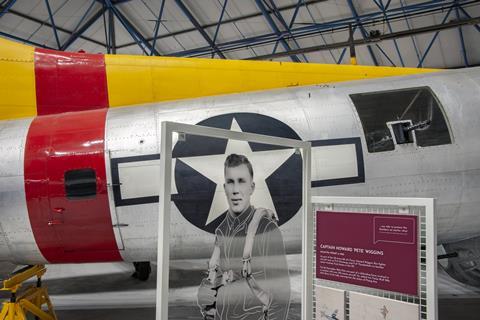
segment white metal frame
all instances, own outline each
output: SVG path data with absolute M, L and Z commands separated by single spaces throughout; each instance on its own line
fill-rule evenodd
M 437 244 L 436 221 L 434 214 L 434 198 L 407 198 L 385 197 L 335 197 L 313 196 L 311 201 L 312 203 L 312 214 L 317 204 L 337 204 L 368 205 L 395 206 L 408 208 L 410 206 L 425 207 L 426 241 L 426 283 L 427 301 L 426 303 L 428 312 L 427 315 L 427 320 L 438 320 L 438 314 L 437 276 Z
M 310 142 L 296 140 L 249 133 L 226 130 L 195 125 L 191 125 L 167 121 L 160 124 L 161 132 L 157 133 L 161 136 L 160 147 L 161 154 L 160 161 L 161 169 L 160 188 L 157 254 L 157 280 L 156 303 L 156 320 L 168 320 L 168 314 L 169 252 L 171 193 L 173 132 L 185 134 L 244 141 L 274 145 L 299 149 L 302 153 L 303 165 L 303 196 L 302 257 L 302 319 L 308 320 L 312 319 L 313 265 L 313 213 L 310 200 L 311 176 L 311 146 Z

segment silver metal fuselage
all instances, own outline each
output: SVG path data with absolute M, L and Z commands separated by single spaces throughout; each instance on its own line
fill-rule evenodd
M 415 197 L 432 197 L 436 199 L 435 215 L 437 219 L 438 243 L 447 243 L 480 236 L 480 139 L 480 116 L 478 104 L 480 100 L 480 68 L 467 70 L 440 72 L 422 75 L 318 86 L 311 86 L 223 96 L 114 109 L 108 110 L 105 137 L 107 180 L 112 184 L 110 159 L 156 154 L 160 153 L 158 127 L 160 121 L 172 121 L 193 124 L 213 116 L 235 112 L 259 113 L 278 119 L 292 128 L 302 139 L 307 141 L 359 137 L 362 144 L 365 175 L 365 182 L 313 188 L 311 195 Z M 414 144 L 396 145 L 393 151 L 368 153 L 360 120 L 349 94 L 429 86 L 442 105 L 452 138 L 451 144 L 421 148 Z M 26 137 L 31 119 L 0 122 L 1 159 L 0 166 L 0 260 L 8 260 L 20 263 L 34 263 L 44 261 L 32 234 L 25 202 L 23 171 L 23 153 Z M 117 243 L 124 261 L 147 261 L 156 259 L 158 203 L 116 206 L 111 188 L 109 188 L 110 212 Z M 206 258 L 211 254 L 214 236 L 188 223 L 172 202 L 171 251 L 174 259 Z M 301 216 L 297 215 L 281 227 L 287 252 L 301 251 Z M 153 192 L 159 181 L 153 178 L 141 185 L 130 185 L 136 181 L 129 181 L 126 174 L 121 192 Z M 328 176 L 328 171 L 312 153 L 312 177 Z M 159 162 L 144 162 L 145 169 L 135 168 L 153 177 Z

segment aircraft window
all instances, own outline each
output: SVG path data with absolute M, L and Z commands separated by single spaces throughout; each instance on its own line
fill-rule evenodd
M 415 133 L 417 146 L 425 147 L 452 143 L 448 128 L 447 123 L 442 111 L 440 104 L 429 87 L 421 87 L 417 88 L 404 89 L 400 90 L 354 94 L 350 95 L 360 117 L 364 131 L 369 152 L 378 152 L 394 150 L 394 141 L 391 133 L 387 125 L 388 122 L 398 121 L 405 122 L 411 122 L 410 126 L 404 125 L 405 130 L 410 130 Z
M 64 176 L 65 180 L 65 191 L 68 199 L 74 200 L 88 198 L 92 197 L 96 195 L 96 172 L 92 169 L 80 169 L 76 170 L 66 171 Z

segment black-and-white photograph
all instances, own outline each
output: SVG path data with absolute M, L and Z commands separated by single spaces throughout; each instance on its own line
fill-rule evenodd
M 287 319 L 290 303 L 290 282 L 282 234 L 278 227 L 275 212 L 266 208 L 255 208 L 250 201 L 251 197 L 255 190 L 255 185 L 252 166 L 247 157 L 235 154 L 231 154 L 226 158 L 224 167 L 225 177 L 224 188 L 229 208 L 225 217 L 215 231 L 215 243 L 209 264 L 208 277 L 203 280 L 200 286 L 198 296 L 198 303 L 204 319 Z
M 249 320 L 272 319 L 276 320 L 301 319 L 302 270 L 301 265 L 302 214 L 301 209 L 302 157 L 293 149 L 250 143 L 246 141 L 215 139 L 188 135 L 186 139 L 177 143 L 173 150 L 173 156 L 175 169 L 173 201 L 170 226 L 169 319 Z M 211 142 L 223 144 L 225 151 L 221 154 L 181 157 L 182 149 L 192 144 L 199 145 L 198 140 L 202 140 L 201 146 L 207 147 Z M 231 130 L 241 131 L 236 118 L 231 118 Z M 194 244 L 190 244 L 193 235 L 199 240 Z

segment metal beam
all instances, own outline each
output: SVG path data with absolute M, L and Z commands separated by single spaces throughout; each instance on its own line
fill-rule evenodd
M 104 12 L 102 16 L 103 21 L 103 25 L 104 33 L 106 44 L 107 54 L 111 54 L 111 47 L 110 40 L 107 28 L 108 28 L 108 23 Z M 105 7 L 105 4 L 102 5 Z
M 232 28 L 235 28 L 241 36 L 242 39 L 246 39 L 246 37 L 244 34 L 237 25 L 236 22 L 232 22 Z M 252 47 L 248 46 L 249 45 L 245 46 L 245 49 L 251 51 L 253 54 L 253 56 L 257 56 L 257 54 L 254 48 L 250 48 Z M 230 15 L 226 11 L 226 16 L 230 19 L 232 19 Z M 217 3 L 221 5 L 221 0 L 216 0 Z M 225 18 L 220 25 L 221 26 L 225 20 Z M 175 40 L 175 37 L 174 38 Z
M 459 8 L 463 13 L 466 16 L 471 19 L 472 17 L 464 8 L 460 6 Z M 478 24 L 475 24 L 474 26 L 478 32 L 480 32 L 480 28 Z
M 377 45 L 377 47 L 382 54 L 383 54 L 393 67 L 396 67 L 396 64 L 394 62 L 381 47 Z
M 298 0 L 293 14 L 289 24 L 288 27 L 289 31 L 292 28 L 294 24 L 297 17 L 298 13 L 300 9 L 303 5 L 304 4 L 304 0 Z M 276 10 L 281 16 L 281 12 L 279 8 L 277 7 L 276 6 Z
M 248 19 L 262 16 L 261 12 L 254 13 L 237 17 L 223 20 L 221 23 L 221 25 L 238 22 L 238 21 L 242 21 Z M 189 28 L 173 32 L 168 34 L 162 35 L 155 37 L 157 40 L 165 38 L 172 37 L 198 30 L 194 26 L 193 28 Z M 304 6 L 305 6 L 322 2 L 329 0 L 306 0 L 302 2 Z M 217 26 L 217 22 L 201 25 L 201 29 L 206 29 Z M 285 11 L 293 9 L 297 6 L 295 5 L 289 5 L 278 8 L 281 11 Z M 136 42 L 131 42 L 118 46 L 118 48 L 122 48 L 131 46 L 136 44 Z M 147 38 L 148 41 L 151 41 L 155 38 Z
M 340 56 L 336 63 L 336 64 L 340 64 L 342 61 L 347 50 L 347 48 L 344 48 L 342 51 Z
M 287 26 L 287 24 L 278 8 L 273 1 L 274 0 L 269 0 L 271 4 L 271 7 L 274 12 L 274 13 L 278 20 L 286 31 L 291 35 L 291 37 L 297 48 L 301 47 L 298 43 L 294 36 L 291 32 L 291 29 L 298 13 L 300 6 L 300 5 L 303 0 L 299 0 L 297 4 L 296 10 L 295 10 L 290 22 Z M 307 56 L 303 55 L 302 56 L 305 62 L 308 62 Z M 277 50 L 275 48 L 274 52 Z
M 155 25 L 154 32 L 153 40 L 152 44 L 152 48 L 155 48 L 158 35 L 159 29 L 161 22 L 163 14 L 165 4 L 166 0 L 162 0 L 160 7 L 160 9 L 157 20 Z M 152 56 L 154 53 L 152 49 L 150 55 Z
M 282 32 L 280 31 L 268 12 L 263 3 L 262 0 L 254 0 L 261 11 L 264 17 L 276 35 L 277 35 L 280 42 L 286 51 L 291 51 L 292 49 L 283 37 Z M 290 55 L 290 58 L 295 62 L 300 62 L 300 59 L 295 55 Z
M 85 12 L 78 22 L 76 26 L 73 30 L 72 32 L 76 32 L 80 26 L 81 26 L 88 15 L 97 1 L 96 0 L 92 0 L 91 4 L 90 5 Z
M 215 30 L 214 36 L 212 41 L 213 41 L 214 45 L 215 44 L 218 34 L 221 24 L 222 21 L 225 13 L 228 2 L 228 0 L 224 0 L 224 4 L 223 4 L 221 12 L 217 26 Z M 215 52 L 212 52 L 212 56 L 210 57 L 214 58 Z
M 55 48 L 50 47 L 46 45 L 26 39 L 15 36 L 11 34 L 0 31 L 0 35 L 6 38 L 7 38 L 25 43 L 38 47 L 55 50 Z
M 431 1 L 420 5 L 409 5 L 402 8 L 395 8 L 387 10 L 388 18 L 392 21 L 403 20 L 408 17 L 443 12 L 445 9 L 454 4 L 454 1 L 435 1 Z M 350 17 L 327 22 L 319 24 L 313 24 L 306 26 L 293 29 L 292 32 L 296 37 L 305 37 L 314 35 L 316 36 L 325 33 L 329 33 L 346 30 L 351 23 L 355 23 L 354 18 Z M 216 44 L 224 51 L 231 51 L 248 47 L 263 45 L 276 42 L 279 37 L 274 33 L 270 33 L 232 41 Z M 203 56 L 211 53 L 211 47 L 207 46 L 177 52 L 168 55 L 175 56 Z M 375 25 L 384 21 L 383 13 L 379 11 L 360 16 L 364 25 Z M 467 5 L 480 2 L 479 0 L 468 1 L 462 4 Z M 376 43 L 375 39 L 367 39 L 364 43 Z M 290 36 L 285 32 L 283 37 L 287 38 Z
M 464 38 L 462 28 L 462 26 L 459 26 L 458 28 L 461 46 L 461 49 L 465 67 L 469 67 L 468 55 L 467 54 Z M 455 8 L 456 14 L 457 21 L 458 20 L 460 20 L 460 14 L 458 6 Z
M 382 35 L 374 40 L 377 42 L 406 37 L 411 37 L 412 35 L 416 35 L 440 31 L 458 27 L 462 25 L 469 25 L 477 23 L 480 23 L 480 17 L 476 17 L 470 19 L 446 23 L 425 27 Z M 283 52 L 255 57 L 249 58 L 246 60 L 268 59 L 282 57 L 296 54 L 343 48 L 347 47 L 351 44 L 348 40 L 343 42 L 309 47 L 296 50 L 291 50 L 294 52 Z M 358 39 L 353 41 L 355 46 L 362 45 L 374 42 L 374 41 L 370 40 Z
M 10 10 L 11 7 L 15 4 L 16 0 L 11 0 L 1 9 L 0 14 L 0 18 L 6 13 Z
M 158 21 L 158 16 L 155 12 L 149 5 L 146 1 L 148 0 L 141 0 L 142 3 L 148 11 L 152 14 L 156 21 L 157 19 Z M 160 23 L 166 31 L 170 33 L 171 32 L 166 24 L 161 21 L 163 20 L 160 20 Z M 173 37 L 173 41 L 174 40 L 177 42 L 178 46 L 182 48 L 184 50 L 186 50 L 182 43 L 175 38 L 177 37 Z M 150 39 L 146 41 L 154 40 L 156 39 L 150 38 Z M 152 47 L 156 48 L 155 46 Z M 118 45 L 117 48 L 119 47 Z
M 290 30 L 295 22 L 297 16 L 300 8 L 303 2 L 303 0 L 298 0 L 293 14 L 290 22 L 288 28 Z M 274 48 L 271 53 L 275 53 L 278 47 L 279 43 L 279 41 L 276 41 Z M 278 8 L 277 9 L 278 13 L 281 14 Z M 306 60 L 305 56 L 304 57 Z
M 432 38 L 426 50 L 421 58 L 419 64 L 418 62 L 417 68 L 423 67 L 423 63 L 433 45 L 439 34 L 439 31 L 437 31 Z M 442 21 L 442 24 L 444 24 L 449 16 L 452 10 L 453 10 L 453 5 L 447 12 Z
M 418 48 L 415 40 L 413 36 L 411 38 L 414 49 L 417 57 L 418 61 L 420 61 L 420 52 Z M 410 23 L 407 17 L 405 17 L 405 20 L 408 30 L 410 30 L 412 29 L 410 25 Z M 405 13 L 404 6 L 405 8 L 404 0 L 400 0 L 400 5 L 404 13 Z
M 350 64 L 357 65 L 358 63 L 356 55 L 356 49 L 354 43 L 354 32 L 357 27 L 356 25 L 354 29 L 350 23 L 349 28 L 349 36 L 348 40 L 350 44 L 349 46 L 350 60 Z
M 58 49 L 62 48 L 61 47 L 60 41 L 58 35 L 57 29 L 51 9 L 50 5 L 49 0 L 45 0 L 45 2 L 47 9 L 50 21 L 52 25 L 52 27 L 56 41 Z
M 226 59 L 225 55 L 221 52 L 200 24 L 189 10 L 182 1 L 183 0 L 174 0 L 177 5 L 181 10 L 187 17 L 195 27 L 196 29 L 218 55 L 220 57 L 224 59 Z
M 133 0 L 111 0 L 111 3 L 115 5 L 117 4 L 128 3 L 126 2 L 130 2 Z M 96 0 L 94 1 L 98 2 L 102 4 L 105 4 L 106 1 L 104 0 Z
M 347 0 L 350 10 L 358 25 L 360 29 L 362 36 L 364 40 L 368 39 L 369 36 L 367 32 L 363 26 L 358 14 L 358 13 L 352 1 L 353 0 Z M 373 61 L 376 66 L 380 65 L 379 64 L 373 52 L 373 50 L 370 45 L 367 45 L 367 48 Z
M 39 24 L 43 26 L 51 27 L 53 26 L 49 23 L 20 12 L 13 10 L 10 9 L 8 12 L 11 14 L 25 19 Z M 81 38 L 85 40 L 96 44 L 101 46 L 106 47 L 106 44 L 103 43 L 94 39 L 80 35 L 79 38 Z M 75 32 L 64 28 L 60 27 L 57 26 L 57 30 L 67 34 L 71 35 Z M 24 41 L 25 43 L 34 44 L 28 41 L 28 39 L 24 39 L 16 36 L 16 40 L 20 41 Z M 44 45 L 38 45 L 41 47 L 47 47 Z M 2 10 L 6 7 L 1 7 L 0 10 Z
M 108 31 L 109 38 L 110 50 L 112 54 L 116 54 L 116 43 L 115 28 L 114 13 L 111 11 L 113 10 L 108 10 Z
M 143 52 L 147 55 L 149 54 L 147 49 L 152 52 L 156 55 L 160 55 L 158 51 L 154 48 L 151 45 L 145 38 L 132 24 L 114 5 L 111 0 L 105 0 L 105 3 L 109 10 L 112 10 L 114 14 L 120 22 L 129 33 L 136 42 Z
M 379 2 L 377 1 L 379 0 L 373 0 L 373 2 L 378 6 L 376 7 L 380 7 L 381 6 Z
M 314 21 L 315 23 L 315 19 L 308 5 L 305 5 L 305 8 L 313 23 Z M 338 62 L 336 61 L 341 61 L 343 58 L 343 56 L 339 57 L 339 60 L 335 57 L 334 53 L 330 50 L 329 49 L 329 53 L 332 58 L 333 61 L 338 64 Z M 320 34 L 321 39 L 322 39 L 324 44 L 328 44 L 327 43 L 323 34 Z
M 81 35 L 87 30 L 103 15 L 106 10 L 106 6 L 104 6 L 99 10 L 87 21 L 76 31 L 70 35 L 70 36 L 64 43 L 61 47 L 60 49 L 62 50 L 66 50 L 71 44 L 79 38 L 86 38 Z M 101 45 L 107 47 L 106 43 Z
M 377 0 L 374 0 L 374 1 L 377 5 L 382 11 L 386 20 L 387 26 L 391 34 L 393 31 L 392 27 L 386 13 L 386 9 L 387 9 L 389 4 L 388 2 L 386 7 L 383 3 L 383 0 L 378 0 L 380 2 L 377 2 Z M 402 66 L 403 67 L 405 67 L 405 64 L 402 56 L 397 42 L 396 39 L 393 39 L 394 45 L 399 59 Z

